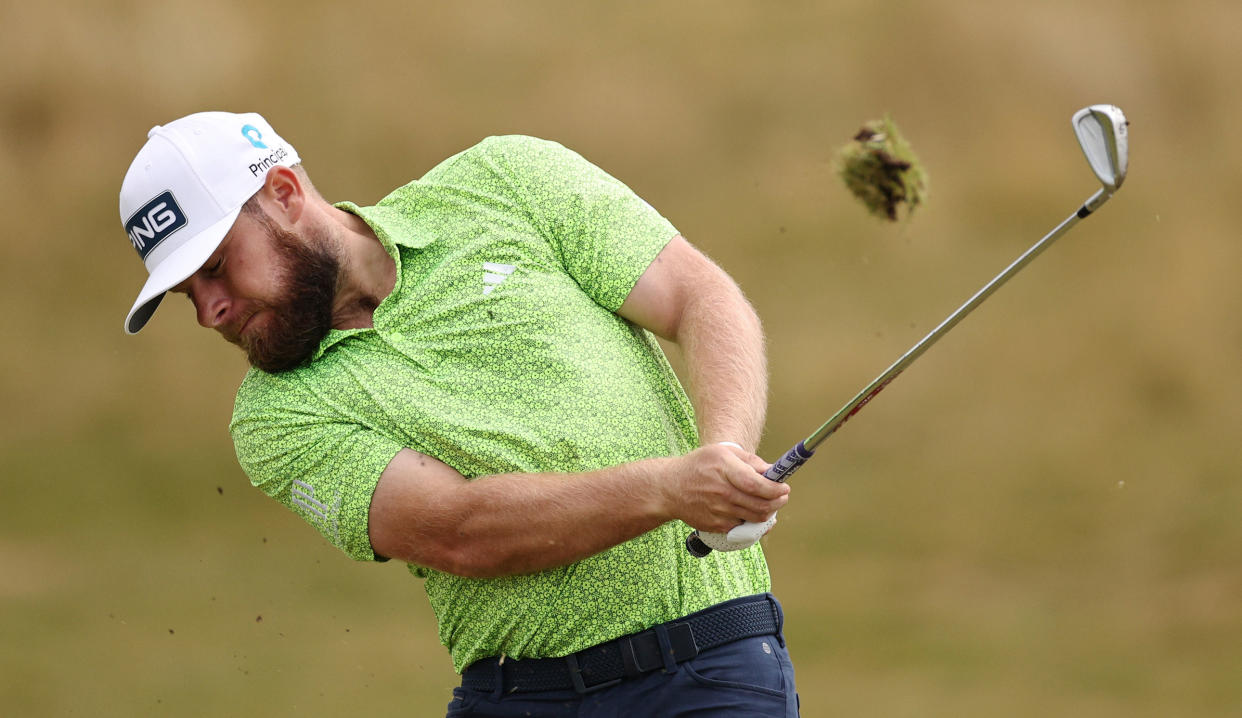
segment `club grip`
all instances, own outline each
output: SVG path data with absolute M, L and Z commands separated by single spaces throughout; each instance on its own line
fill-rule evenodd
M 763 474 L 767 479 L 778 482 L 784 482 L 815 453 L 806 447 L 801 441 L 788 451 Z M 705 532 L 701 535 L 697 530 L 687 536 L 686 543 L 687 551 L 696 558 L 703 558 L 712 552 L 713 548 L 703 537 L 722 550 L 737 550 L 746 546 L 741 546 L 737 549 L 729 547 L 728 534 L 717 534 Z
M 813 451 L 806 448 L 801 441 L 788 451 L 764 473 L 765 478 L 782 483 L 815 454 Z

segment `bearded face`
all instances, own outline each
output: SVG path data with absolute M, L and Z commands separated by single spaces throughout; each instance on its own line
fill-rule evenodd
M 275 373 L 295 368 L 309 360 L 331 328 L 333 307 L 340 271 L 340 259 L 336 243 L 324 233 L 316 232 L 301 236 L 285 230 L 264 214 L 255 218 L 272 244 L 276 280 L 269 298 L 255 301 L 255 309 L 236 335 L 226 337 L 244 350 L 251 365 L 264 371 Z

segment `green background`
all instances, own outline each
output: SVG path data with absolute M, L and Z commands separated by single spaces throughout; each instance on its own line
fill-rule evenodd
M 488 134 L 527 133 L 560 140 L 627 182 L 737 278 L 766 322 L 771 360 L 771 403 L 763 454 L 772 459 L 805 435 L 1097 188 L 1068 124 L 1074 110 L 1100 101 L 1121 105 L 1131 120 L 1131 175 L 1120 193 L 969 318 L 828 443 L 793 482 L 794 497 L 766 544 L 807 716 L 1242 716 L 1242 459 L 1239 455 L 1242 338 L 1239 227 L 1242 4 L 1221 1 L 981 2 L 236 2 L 7 2 L 0 11 L 0 187 L 7 202 L 0 293 L 6 325 L 0 379 L 0 705 L 7 716 L 442 715 L 454 678 L 420 585 L 399 566 L 352 564 L 288 512 L 253 490 L 236 466 L 226 428 L 242 355 L 196 325 L 188 302 L 173 297 L 138 338 L 122 335 L 122 320 L 145 276 L 120 227 L 116 191 L 148 127 L 202 109 L 260 110 L 297 149 L 326 197 L 368 203 Z M 931 198 L 909 224 L 887 225 L 868 216 L 832 175 L 831 156 L 864 122 L 890 111 L 930 172 Z

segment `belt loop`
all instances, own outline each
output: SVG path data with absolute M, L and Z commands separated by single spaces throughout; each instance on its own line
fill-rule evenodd
M 494 684 L 494 688 L 491 696 L 493 701 L 499 702 L 503 695 L 505 679 L 504 676 L 503 664 L 506 656 L 502 653 L 495 661 L 494 666 L 494 673 L 495 677 Z
M 782 648 L 786 648 L 783 632 L 783 611 L 777 599 L 770 593 L 766 593 L 765 596 L 773 613 L 776 625 L 776 638 L 779 644 Z
M 628 678 L 633 678 L 641 675 L 642 669 L 638 661 L 632 638 L 624 637 L 619 639 L 617 644 L 621 655 L 624 675 Z
M 678 667 L 674 656 L 671 642 L 669 638 L 667 627 L 663 624 L 658 624 L 652 628 L 656 635 L 660 652 L 664 666 L 664 672 L 671 674 L 677 672 Z

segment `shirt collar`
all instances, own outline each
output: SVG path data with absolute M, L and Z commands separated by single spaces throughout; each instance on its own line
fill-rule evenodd
M 363 219 L 374 232 L 379 241 L 396 264 L 397 272 L 397 283 L 394 287 L 393 294 L 398 293 L 402 279 L 402 263 L 398 247 L 418 249 L 428 245 L 435 239 L 424 228 L 394 207 L 381 205 L 363 207 L 349 201 L 334 203 L 334 207 L 355 215 Z M 333 345 L 352 335 L 368 329 L 353 329 L 343 330 L 331 329 L 312 356 L 311 361 L 317 360 Z
M 351 201 L 335 203 L 335 207 L 360 217 L 369 225 L 385 248 L 399 262 L 395 252 L 398 245 L 413 248 L 422 248 L 431 243 L 435 238 L 426 232 L 425 227 L 421 226 L 395 207 L 383 205 L 361 207 Z

